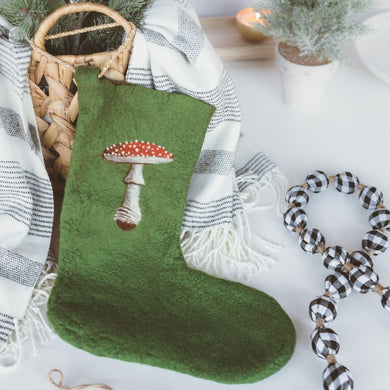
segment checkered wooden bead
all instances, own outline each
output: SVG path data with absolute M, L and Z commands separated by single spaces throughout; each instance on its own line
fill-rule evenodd
M 299 235 L 298 240 L 302 250 L 311 254 L 317 253 L 318 251 L 318 246 L 321 245 L 325 245 L 325 240 L 323 236 L 319 230 L 315 229 L 304 229 Z
M 386 287 L 382 292 L 381 303 L 383 307 L 386 311 L 390 313 L 390 287 Z
M 321 256 L 325 267 L 332 270 L 336 270 L 342 272 L 344 264 L 349 261 L 349 254 L 345 249 L 340 246 L 335 246 L 333 247 L 329 247 L 325 249 Z
M 315 171 L 311 174 L 306 177 L 306 182 L 309 187 L 309 188 L 312 192 L 317 193 L 321 192 L 327 189 L 329 184 L 329 180 L 327 175 L 322 171 L 316 170 L 318 171 Z
M 323 372 L 323 384 L 324 390 L 353 390 L 354 384 L 352 376 L 349 370 L 344 366 L 338 363 L 334 363 L 329 365 Z
M 358 267 L 360 266 L 364 266 L 368 267 L 373 268 L 374 266 L 373 262 L 370 256 L 364 252 L 360 251 L 355 251 L 351 253 L 350 257 L 350 261 L 353 265 Z
M 315 354 L 319 357 L 325 359 L 329 355 L 336 355 L 340 348 L 340 343 L 339 338 L 336 332 L 329 328 L 317 328 L 312 332 L 311 337 L 311 342 L 312 348 Z
M 370 223 L 374 229 L 388 228 L 390 224 L 390 211 L 386 209 L 380 209 L 376 210 L 370 215 L 369 220 Z
M 359 200 L 362 206 L 367 209 L 374 209 L 380 204 L 383 202 L 383 193 L 379 191 L 376 187 L 366 187 L 361 190 L 359 197 Z
M 332 294 L 333 297 L 337 299 L 341 299 L 346 297 L 352 293 L 352 286 L 348 278 L 344 274 L 337 272 L 333 274 L 329 275 L 325 280 L 325 290 Z
M 294 207 L 290 209 L 284 214 L 284 225 L 289 231 L 293 231 L 298 227 L 305 228 L 308 220 L 307 215 L 303 210 L 297 207 Z
M 310 302 L 309 309 L 309 314 L 312 321 L 316 322 L 318 318 L 322 318 L 326 322 L 332 322 L 337 316 L 337 307 L 336 302 L 333 298 L 323 295 L 316 298 Z
M 287 191 L 285 199 L 287 203 L 292 204 L 293 204 L 298 207 L 305 207 L 309 201 L 309 195 L 307 189 L 300 186 L 293 186 Z
M 347 194 L 351 194 L 356 191 L 359 185 L 359 180 L 357 176 L 349 172 L 342 172 L 344 173 L 340 173 L 335 176 L 335 187 L 337 191 Z
M 378 255 L 386 251 L 386 250 L 388 246 L 388 238 L 386 234 L 385 234 L 381 231 L 377 229 L 373 229 L 366 233 L 363 238 L 362 243 L 362 248 L 366 251 L 370 251 L 374 255 Z
M 375 286 L 379 280 L 378 274 L 370 267 L 361 266 L 359 267 L 355 267 L 350 271 L 349 276 L 354 290 L 364 294 L 374 290 Z

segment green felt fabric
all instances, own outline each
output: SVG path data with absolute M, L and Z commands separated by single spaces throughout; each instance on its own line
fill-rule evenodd
M 166 368 L 225 383 L 244 383 L 258 381 L 277 371 L 289 360 L 295 345 L 295 331 L 289 318 L 273 298 L 257 290 L 235 283 L 212 277 L 204 273 L 188 268 L 182 255 L 179 243 L 182 218 L 189 184 L 195 163 L 200 152 L 205 132 L 214 108 L 202 102 L 181 94 L 170 94 L 130 85 L 115 86 L 106 80 L 98 80 L 96 70 L 88 68 L 80 68 L 75 72 L 79 91 L 80 110 L 77 132 L 62 210 L 60 252 L 58 276 L 49 300 L 48 315 L 51 323 L 58 335 L 68 342 L 93 354 Z M 143 167 L 146 185 L 142 187 L 140 203 L 143 217 L 136 229 L 128 232 L 120 230 L 112 218 L 122 199 L 126 187 L 122 180 L 130 166 L 105 161 L 102 157 L 103 148 L 119 142 L 135 139 L 149 141 L 163 146 L 175 156 L 172 163 Z

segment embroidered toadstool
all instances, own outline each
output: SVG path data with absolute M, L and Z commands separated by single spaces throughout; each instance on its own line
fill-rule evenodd
M 173 156 L 162 146 L 147 142 L 134 140 L 136 141 L 116 144 L 106 148 L 103 153 L 103 158 L 108 161 L 125 164 L 131 164 L 129 171 L 123 181 L 126 185 L 126 191 L 121 205 L 118 209 L 114 217 L 117 224 L 122 230 L 127 231 L 134 229 L 140 221 L 142 217 L 139 205 L 140 186 L 145 185 L 144 179 L 142 174 L 143 166 L 146 165 L 166 163 L 173 161 Z

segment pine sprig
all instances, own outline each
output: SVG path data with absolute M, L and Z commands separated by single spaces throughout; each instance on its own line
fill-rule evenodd
M 21 39 L 23 39 L 32 37 L 42 21 L 46 16 L 56 8 L 64 4 L 62 1 L 36 0 L 11 0 L 7 1 L 5 0 L 0 3 L 0 12 L 12 25 L 16 26 L 15 35 Z
M 65 0 L 1 0 L 0 5 L 0 14 L 4 16 L 12 25 L 16 27 L 15 34 L 20 39 L 31 39 L 34 35 L 43 19 L 57 8 L 65 4 Z M 49 52 L 53 54 L 87 54 L 95 52 L 110 50 L 119 47 L 123 38 L 123 28 L 119 28 L 98 31 L 70 37 L 49 41 L 46 46 Z M 103 4 L 119 12 L 123 17 L 137 25 L 142 22 L 146 10 L 153 0 L 88 0 L 92 2 Z M 68 15 L 60 19 L 49 33 L 51 34 L 89 26 L 112 22 L 110 18 L 97 13 L 85 13 L 74 15 L 75 14 Z
M 372 6 L 374 0 L 258 0 L 255 9 L 261 13 L 263 9 L 270 10 L 269 14 L 262 14 L 265 20 L 265 24 L 257 24 L 257 28 L 265 34 L 273 37 L 276 42 L 293 46 L 298 48 L 303 56 L 316 56 L 320 59 L 338 60 L 345 61 L 345 57 L 342 48 L 348 40 L 365 33 L 367 29 L 360 23 L 356 21 L 356 16 Z

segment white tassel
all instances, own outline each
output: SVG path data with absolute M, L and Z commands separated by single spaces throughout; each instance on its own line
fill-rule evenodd
M 54 333 L 45 317 L 45 312 L 50 292 L 56 277 L 56 264 L 49 260 L 45 264 L 45 265 L 40 277 L 33 291 L 32 297 L 23 320 L 15 320 L 15 327 L 14 331 L 5 343 L 0 346 L 0 368 L 4 369 L 14 367 L 19 361 L 23 353 L 23 344 L 28 340 L 30 340 L 34 355 L 39 352 L 39 347 L 52 339 L 54 335 Z
M 182 231 L 181 238 L 181 246 L 184 257 L 189 267 L 203 271 L 213 276 L 242 283 L 248 283 L 253 281 L 255 276 L 267 269 L 269 265 L 276 261 L 270 256 L 253 250 L 250 246 L 250 233 L 247 221 L 246 214 L 242 212 L 234 217 L 232 224 L 224 225 L 200 231 L 194 231 L 190 230 Z
M 277 212 L 278 216 L 283 216 L 288 207 L 287 203 L 285 200 L 285 196 L 288 189 L 288 185 L 287 178 L 283 175 L 279 169 L 273 169 L 272 172 L 273 173 L 272 178 L 269 183 L 276 196 L 277 208 Z
M 271 251 L 278 252 L 279 252 L 284 248 L 278 244 L 264 238 L 254 232 L 255 233 L 253 233 L 256 238 L 263 246 Z
M 189 267 L 203 271 L 214 276 L 242 283 L 251 283 L 257 275 L 267 269 L 269 265 L 275 262 L 275 258 L 251 248 L 250 231 L 245 211 L 233 217 L 232 223 L 201 231 L 183 230 L 181 236 L 181 245 L 184 257 Z M 282 215 L 286 206 L 284 199 L 287 188 L 287 181 L 284 175 L 276 167 L 263 176 L 259 182 L 257 174 L 245 174 L 237 177 L 237 184 L 244 183 L 249 185 L 239 194 L 246 210 L 265 209 L 276 206 L 277 214 Z M 256 234 L 257 241 L 266 249 L 278 253 L 283 247 Z M 260 204 L 262 191 L 269 187 L 275 194 L 274 202 L 266 204 Z
M 274 168 L 262 176 L 261 180 L 258 180 L 258 175 L 251 174 L 241 175 L 237 177 L 237 183 L 245 183 L 249 185 L 239 194 L 246 210 L 270 209 L 276 205 L 277 216 L 282 216 L 287 208 L 284 198 L 288 188 L 287 178 L 282 174 L 278 168 Z M 263 204 L 260 203 L 262 192 L 269 187 L 275 193 L 275 199 L 273 203 Z

